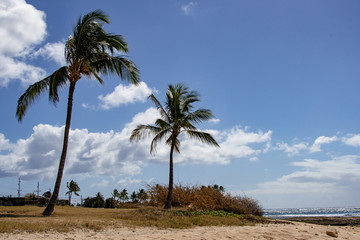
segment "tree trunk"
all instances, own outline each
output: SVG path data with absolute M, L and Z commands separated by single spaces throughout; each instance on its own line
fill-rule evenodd
M 69 206 L 71 206 L 71 202 L 72 192 L 70 192 L 69 195 Z
M 68 100 L 67 112 L 65 128 L 62 152 L 60 160 L 58 172 L 57 176 L 53 193 L 49 202 L 43 213 L 44 216 L 50 216 L 54 210 L 57 201 L 61 183 L 66 158 L 68 143 L 70 127 L 72 110 L 73 96 L 75 88 L 76 82 L 74 81 L 70 81 Z
M 164 207 L 164 209 L 170 209 L 172 204 L 172 200 L 173 184 L 173 153 L 174 149 L 175 141 L 173 140 L 170 151 L 170 159 L 169 176 L 169 180 L 168 193 L 166 203 Z

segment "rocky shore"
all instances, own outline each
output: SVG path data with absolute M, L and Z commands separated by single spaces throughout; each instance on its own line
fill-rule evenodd
M 360 226 L 360 217 L 297 217 L 293 218 L 288 218 L 283 220 L 285 220 L 299 222 L 315 224 L 321 225 L 340 226 Z

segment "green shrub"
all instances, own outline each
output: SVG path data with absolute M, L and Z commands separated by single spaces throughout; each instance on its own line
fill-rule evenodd
M 107 198 L 105 201 L 105 208 L 115 208 L 116 201 L 112 198 Z
M 97 208 L 104 208 L 105 204 L 104 198 L 101 194 L 100 192 L 98 193 L 97 193 L 96 197 L 91 198 L 89 197 L 84 200 L 84 207 Z

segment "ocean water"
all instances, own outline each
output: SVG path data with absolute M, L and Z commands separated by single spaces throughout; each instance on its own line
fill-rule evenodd
M 296 217 L 336 217 L 351 216 L 355 216 L 360 217 L 360 207 L 347 207 L 345 208 L 295 208 L 273 209 L 264 209 L 264 216 L 267 217 L 277 219 Z

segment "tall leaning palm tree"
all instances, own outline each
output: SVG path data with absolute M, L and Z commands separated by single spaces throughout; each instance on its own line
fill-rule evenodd
M 108 33 L 103 29 L 103 23 L 110 23 L 109 17 L 101 10 L 97 10 L 80 17 L 76 25 L 73 30 L 73 36 L 69 37 L 65 45 L 65 56 L 67 65 L 61 67 L 52 74 L 28 87 L 24 94 L 19 98 L 17 108 L 16 114 L 18 121 L 22 121 L 28 107 L 43 93 L 48 90 L 49 94 L 49 101 L 55 103 L 59 101 L 58 90 L 69 85 L 68 101 L 67 106 L 67 113 L 64 134 L 63 146 L 59 164 L 58 172 L 53 193 L 49 203 L 43 213 L 45 216 L 50 215 L 53 211 L 58 197 L 67 151 L 73 100 L 73 96 L 76 84 L 80 80 L 82 76 L 89 77 L 94 77 L 98 80 L 100 84 L 103 84 L 100 74 L 105 74 L 114 73 L 123 79 L 135 84 L 139 83 L 139 77 L 138 70 L 135 64 L 124 55 L 115 55 L 115 53 L 128 53 L 128 46 L 124 38 L 120 35 L 116 35 Z
M 139 125 L 131 132 L 130 141 L 137 141 L 153 134 L 154 137 L 151 143 L 150 151 L 151 155 L 156 149 L 157 143 L 166 138 L 165 143 L 170 146 L 170 160 L 168 193 L 166 203 L 164 207 L 166 209 L 170 209 L 172 201 L 173 181 L 173 154 L 174 150 L 180 153 L 180 146 L 179 135 L 184 131 L 189 137 L 210 145 L 219 146 L 215 139 L 209 133 L 198 131 L 194 124 L 197 124 L 203 121 L 211 119 L 213 115 L 209 109 L 200 109 L 193 111 L 193 103 L 199 101 L 199 94 L 194 91 L 189 91 L 188 87 L 182 84 L 169 85 L 166 97 L 165 106 L 163 107 L 153 94 L 148 97 L 153 101 L 160 113 L 161 117 L 155 121 L 155 125 Z

